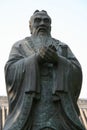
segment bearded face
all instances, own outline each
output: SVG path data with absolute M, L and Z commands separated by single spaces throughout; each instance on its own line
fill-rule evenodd
M 49 16 L 45 13 L 41 12 L 37 12 L 39 13 L 34 14 L 31 19 L 30 22 L 30 26 L 31 34 L 36 36 L 41 35 L 48 35 L 49 36 L 50 35 L 51 27 L 51 20 Z

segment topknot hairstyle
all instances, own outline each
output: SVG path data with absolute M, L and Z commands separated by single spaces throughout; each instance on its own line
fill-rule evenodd
M 43 10 L 39 11 L 40 10 L 36 10 L 33 14 L 40 13 L 38 12 L 42 12 L 46 14 L 47 14 L 47 11 Z

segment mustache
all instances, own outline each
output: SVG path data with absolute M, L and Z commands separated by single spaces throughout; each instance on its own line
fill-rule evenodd
M 42 25 L 37 27 L 37 31 L 44 30 L 42 31 L 47 31 L 48 28 L 46 27 L 48 26 Z

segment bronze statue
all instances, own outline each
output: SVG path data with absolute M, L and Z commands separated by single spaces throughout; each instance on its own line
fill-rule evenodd
M 52 39 L 51 32 L 51 19 L 47 12 L 43 10 L 42 11 L 36 10 L 30 19 L 29 25 L 31 33 L 31 36 L 23 39 L 19 41 L 14 44 L 10 53 L 10 55 L 5 67 L 5 76 L 7 92 L 9 105 L 9 114 L 6 121 L 4 128 L 4 130 L 85 130 L 79 119 L 79 114 L 80 116 L 79 110 L 77 105 L 77 101 L 80 93 L 82 80 L 82 73 L 80 65 L 78 61 L 73 54 L 68 46 L 60 41 L 53 38 Z

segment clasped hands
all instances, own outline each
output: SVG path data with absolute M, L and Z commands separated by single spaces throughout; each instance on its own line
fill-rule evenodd
M 50 47 L 41 47 L 38 52 L 37 56 L 40 62 L 42 61 L 43 62 L 53 63 L 57 63 L 58 61 L 58 56 L 56 50 L 56 48 L 52 45 L 48 46 Z

